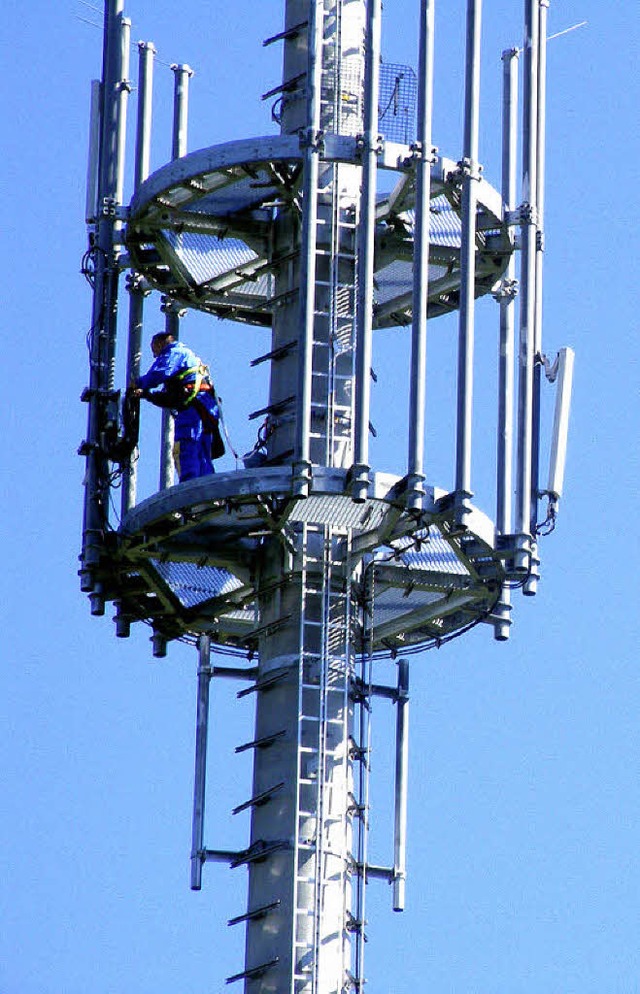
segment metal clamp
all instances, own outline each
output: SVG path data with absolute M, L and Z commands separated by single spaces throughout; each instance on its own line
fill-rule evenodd
M 180 318 L 184 318 L 187 312 L 186 308 L 178 302 L 172 298 L 164 295 L 161 299 L 161 305 L 160 309 L 162 313 L 175 315 Z
M 125 287 L 128 292 L 133 293 L 140 293 L 147 297 L 151 292 L 151 286 L 146 278 L 141 274 L 134 272 L 129 272 L 125 278 Z
M 367 142 L 367 136 L 364 134 L 358 134 L 355 139 L 356 147 L 356 155 L 360 157 L 367 151 L 373 151 L 376 155 L 380 155 L 384 152 L 385 142 L 384 136 L 382 134 L 378 133 L 375 139 L 370 141 L 370 143 Z
M 126 221 L 129 217 L 129 209 L 121 205 L 112 197 L 104 197 L 102 201 L 101 216 Z
M 320 130 L 316 131 L 312 128 L 308 128 L 301 131 L 299 135 L 300 150 L 311 149 L 320 153 L 324 153 L 325 145 L 324 139 L 325 135 L 324 131 Z
M 431 164 L 437 163 L 439 147 L 432 145 L 429 154 L 425 156 L 423 144 L 421 141 L 416 140 L 410 144 L 411 156 L 405 160 L 405 165 L 408 166 L 416 162 L 425 160 Z
M 537 227 L 539 214 L 536 206 L 524 201 L 514 213 L 515 223 L 522 225 L 533 225 Z
M 519 292 L 519 281 L 516 279 L 503 278 L 496 286 L 492 292 L 492 295 L 495 300 L 499 302 L 506 300 L 514 300 L 517 296 Z
M 478 181 L 482 179 L 483 166 L 467 157 L 463 157 L 457 164 L 457 169 L 448 177 L 454 181 L 460 182 L 465 179 L 468 178 Z

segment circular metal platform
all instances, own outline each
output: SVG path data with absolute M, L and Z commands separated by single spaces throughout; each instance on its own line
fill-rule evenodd
M 496 551 L 493 525 L 483 513 L 472 508 L 465 532 L 455 531 L 447 494 L 428 490 L 423 512 L 407 511 L 403 498 L 403 480 L 387 474 L 375 474 L 370 497 L 363 503 L 354 502 L 347 492 L 347 471 L 315 468 L 311 496 L 300 501 L 291 498 L 291 467 L 281 466 L 217 474 L 176 485 L 138 504 L 124 520 L 101 580 L 106 597 L 117 601 L 119 621 L 147 620 L 165 639 L 190 638 L 206 632 L 220 648 L 251 654 L 257 650 L 259 637 L 265 633 L 257 605 L 256 568 L 263 542 L 275 534 L 290 555 L 281 583 L 290 583 L 300 568 L 296 552 L 304 525 L 330 525 L 335 533 L 351 536 L 350 569 L 361 585 L 369 584 L 373 607 L 370 628 L 356 637 L 356 649 L 367 643 L 375 653 L 393 653 L 440 640 L 487 616 L 495 604 L 505 573 Z
M 300 211 L 303 153 L 298 136 L 276 136 L 236 141 L 197 151 L 164 166 L 143 183 L 131 203 L 125 237 L 132 265 L 155 287 L 178 303 L 241 322 L 270 327 L 277 302 L 274 273 L 280 263 L 272 253 L 274 217 L 283 210 Z M 374 288 L 374 325 L 381 327 L 411 323 L 415 182 L 415 152 L 413 146 L 383 142 L 379 158 L 379 169 L 398 174 L 391 193 L 379 196 L 376 213 L 376 250 Z M 460 283 L 461 176 L 456 162 L 438 157 L 431 170 L 429 300 L 429 317 L 457 309 Z M 498 280 L 513 249 L 499 194 L 484 180 L 477 181 L 476 297 L 489 291 Z M 357 138 L 326 134 L 322 162 L 360 164 L 361 149 Z

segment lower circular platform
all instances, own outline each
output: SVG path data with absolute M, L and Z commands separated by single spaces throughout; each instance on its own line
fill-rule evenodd
M 267 629 L 261 622 L 257 599 L 256 578 L 258 559 L 265 542 L 276 536 L 286 552 L 282 583 L 289 583 L 300 570 L 299 548 L 305 529 L 326 527 L 349 540 L 349 575 L 342 580 L 352 583 L 354 600 L 367 590 L 372 608 L 366 632 L 357 628 L 355 649 L 394 654 L 441 641 L 490 615 L 505 577 L 503 564 L 495 549 L 494 525 L 481 511 L 471 507 L 464 531 L 454 528 L 451 496 L 427 488 L 422 512 L 406 509 L 403 480 L 389 474 L 374 474 L 369 498 L 359 504 L 349 496 L 346 470 L 315 468 L 311 493 L 306 499 L 293 499 L 290 465 L 222 473 L 176 485 L 149 498 L 131 510 L 113 537 L 113 548 L 99 570 L 104 598 L 117 602 L 119 630 L 132 621 L 147 621 L 164 639 L 193 638 L 206 633 L 220 649 L 253 655 Z

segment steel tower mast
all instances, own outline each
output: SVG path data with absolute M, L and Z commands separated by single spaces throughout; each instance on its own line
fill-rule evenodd
M 154 655 L 164 656 L 168 642 L 179 637 L 198 643 L 198 698 L 191 884 L 201 888 L 204 863 L 222 861 L 248 868 L 248 906 L 231 922 L 246 929 L 245 965 L 228 980 L 243 982 L 246 994 L 338 994 L 364 988 L 365 882 L 378 876 L 393 883 L 393 909 L 404 909 L 408 686 L 407 655 L 486 621 L 500 640 L 508 637 L 511 586 L 535 590 L 538 435 L 540 366 L 559 374 L 547 521 L 551 526 L 561 491 L 573 352 L 564 348 L 554 369 L 541 354 L 540 298 L 542 236 L 531 169 L 542 162 L 544 55 L 538 40 L 548 0 L 525 0 L 526 54 L 523 203 L 517 207 L 515 188 L 515 53 L 505 57 L 502 196 L 482 178 L 478 155 L 481 1 L 468 1 L 464 142 L 459 162 L 438 156 L 431 135 L 435 0 L 419 2 L 420 71 L 381 64 L 381 0 L 285 0 L 283 29 L 265 43 L 283 45 L 283 82 L 268 93 L 281 133 L 186 152 L 187 66 L 175 66 L 173 161 L 148 176 L 153 45 L 141 43 L 135 178 L 132 200 L 125 206 L 122 189 L 129 36 L 121 0 L 106 0 L 103 79 L 94 88 L 87 219 L 91 237 L 84 268 L 93 290 L 88 435 L 80 450 L 87 459 L 81 581 L 97 616 L 113 600 L 117 635 L 125 638 L 134 620 L 152 624 Z M 272 330 L 269 349 L 253 361 L 271 367 L 268 402 L 250 417 L 264 419 L 260 443 L 242 467 L 173 486 L 169 456 L 171 419 L 164 419 L 159 492 L 136 503 L 136 419 L 115 389 L 118 278 L 127 269 L 130 300 L 126 378 L 138 373 L 144 298 L 157 290 L 170 328 L 184 307 Z M 220 675 L 245 682 L 238 696 L 255 699 L 255 736 L 237 749 L 254 753 L 252 795 L 234 810 L 252 812 L 248 844 L 233 852 L 205 846 L 204 810 L 210 682 Z M 475 297 L 490 292 L 500 300 L 497 525 L 471 502 Z M 399 474 L 373 470 L 369 455 L 372 342 L 375 327 L 411 326 L 406 463 Z M 427 483 L 424 458 L 427 320 L 459 310 L 456 434 L 451 493 Z M 373 866 L 368 859 L 369 713 L 373 697 L 389 698 L 397 706 L 395 828 L 391 865 Z M 516 287 L 513 261 L 517 228 L 523 228 L 521 344 L 517 361 L 513 342 Z M 514 374 L 519 378 L 516 529 L 511 523 Z M 399 657 L 397 686 L 377 685 L 372 662 L 380 655 Z M 110 487 L 123 475 L 122 521 L 109 522 Z M 214 662 L 215 647 L 243 658 L 237 667 Z M 390 193 L 377 191 L 382 170 L 395 179 Z M 417 125 L 409 108 L 417 92 Z

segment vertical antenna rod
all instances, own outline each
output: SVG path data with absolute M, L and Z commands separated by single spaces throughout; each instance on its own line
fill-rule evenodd
M 514 378 L 514 316 L 515 290 L 515 263 L 512 253 L 499 292 L 500 316 L 498 440 L 497 453 L 497 500 L 496 523 L 500 534 L 508 534 L 511 530 L 512 501 L 511 497 L 513 468 L 512 462 Z M 515 48 L 503 52 L 503 139 L 502 162 L 502 194 L 505 212 L 513 212 L 515 208 L 516 187 L 517 75 L 519 51 Z
M 407 660 L 401 658 L 398 662 L 396 746 L 395 796 L 394 839 L 393 911 L 403 911 L 405 907 L 406 867 L 406 839 L 407 805 L 409 711 L 409 665 Z
M 136 145 L 134 187 L 136 191 L 141 184 L 148 177 L 150 168 L 150 157 L 152 109 L 153 75 L 154 60 L 156 49 L 152 42 L 140 42 L 138 46 L 139 52 L 139 74 L 137 116 Z
M 195 763 L 191 863 L 191 889 L 200 891 L 201 887 L 204 844 L 203 839 L 208 731 L 210 684 L 212 674 L 210 658 L 210 637 L 200 636 L 198 642 L 198 674 Z
M 505 274 L 495 295 L 499 302 L 500 314 L 498 377 L 498 418 L 496 500 L 496 524 L 499 535 L 511 534 L 512 510 L 514 400 L 515 320 L 515 300 L 517 289 L 514 258 L 511 254 Z M 502 166 L 502 197 L 505 212 L 513 214 L 517 195 L 516 187 L 518 48 L 503 51 Z M 503 584 L 499 601 L 494 609 L 495 624 L 494 633 L 496 640 L 503 641 L 509 637 L 511 605 L 511 594 L 508 584 Z
M 381 0 L 368 0 L 365 43 L 364 122 L 361 212 L 358 243 L 357 330 L 355 398 L 354 476 L 352 494 L 356 501 L 366 500 L 369 484 L 369 455 L 368 451 L 373 317 L 373 295 L 376 182 L 378 147 L 378 102 L 381 20 Z
M 458 524 L 463 524 L 466 516 L 466 505 L 471 495 L 471 443 L 473 387 L 474 319 L 475 276 L 476 182 L 479 177 L 478 149 L 479 135 L 480 56 L 481 0 L 468 0 L 467 23 L 464 147 L 461 166 L 463 187 L 462 200 L 461 271 L 459 329 L 456 470 L 457 514 Z
M 537 132 L 538 24 L 537 8 L 539 0 L 525 0 L 525 38 L 524 57 L 522 200 L 521 211 L 522 239 L 520 327 L 518 407 L 518 430 L 515 529 L 520 536 L 530 535 L 531 495 L 533 375 L 535 326 L 535 281 L 537 220 L 536 216 L 537 166 L 536 136 Z M 518 563 L 526 567 L 528 563 Z
M 181 158 L 187 153 L 188 91 L 190 78 L 194 73 L 188 65 L 174 64 L 170 67 L 174 73 L 174 94 L 172 142 L 172 161 Z M 161 448 L 160 481 L 159 489 L 166 489 L 172 485 L 174 476 L 172 452 L 173 448 L 174 430 L 173 418 L 169 411 L 163 409 L 161 427 Z M 165 298 L 162 303 L 165 314 L 165 330 L 177 339 L 180 332 L 180 308 L 172 301 Z
M 118 39 L 120 47 L 119 59 L 120 77 L 116 84 L 117 116 L 118 124 L 115 134 L 115 205 L 122 205 L 124 200 L 124 178 L 126 147 L 126 127 L 128 98 L 131 87 L 129 73 L 131 23 L 129 19 L 120 17 Z M 109 358 L 108 385 L 109 392 L 115 390 L 116 357 L 116 333 L 108 339 Z M 123 222 L 116 218 L 114 233 L 116 243 L 121 242 Z M 115 245 L 119 254 L 119 244 Z M 117 300 L 115 305 L 117 310 Z
M 154 45 L 149 42 L 139 42 L 139 56 L 137 118 L 135 157 L 134 190 L 149 176 L 152 108 L 153 62 L 156 51 Z M 143 276 L 133 272 L 128 278 L 129 302 L 129 323 L 127 369 L 127 385 L 134 381 L 140 373 L 141 358 L 144 299 L 149 291 L 145 287 Z M 132 454 L 124 468 L 122 492 L 122 512 L 123 516 L 134 506 L 136 499 L 137 476 L 136 461 Z
M 431 183 L 433 83 L 434 51 L 434 16 L 435 0 L 421 0 L 420 8 L 418 107 L 417 135 L 418 153 L 416 164 L 416 193 L 414 239 L 414 280 L 413 284 L 409 434 L 407 502 L 409 507 L 420 509 L 424 492 L 424 443 L 426 380 L 426 362 L 429 254 L 430 187 Z
M 523 589 L 524 594 L 532 595 L 536 594 L 539 575 L 539 559 L 536 542 L 538 513 L 540 494 L 540 440 L 542 357 L 543 348 L 542 340 L 543 285 L 544 239 L 545 157 L 546 121 L 546 64 L 547 42 L 547 17 L 549 0 L 539 0 L 538 13 L 538 35 L 536 123 L 536 217 L 537 221 L 535 267 L 534 339 L 533 350 L 532 425 L 531 480 L 530 532 L 534 540 L 532 547 L 532 569 Z

